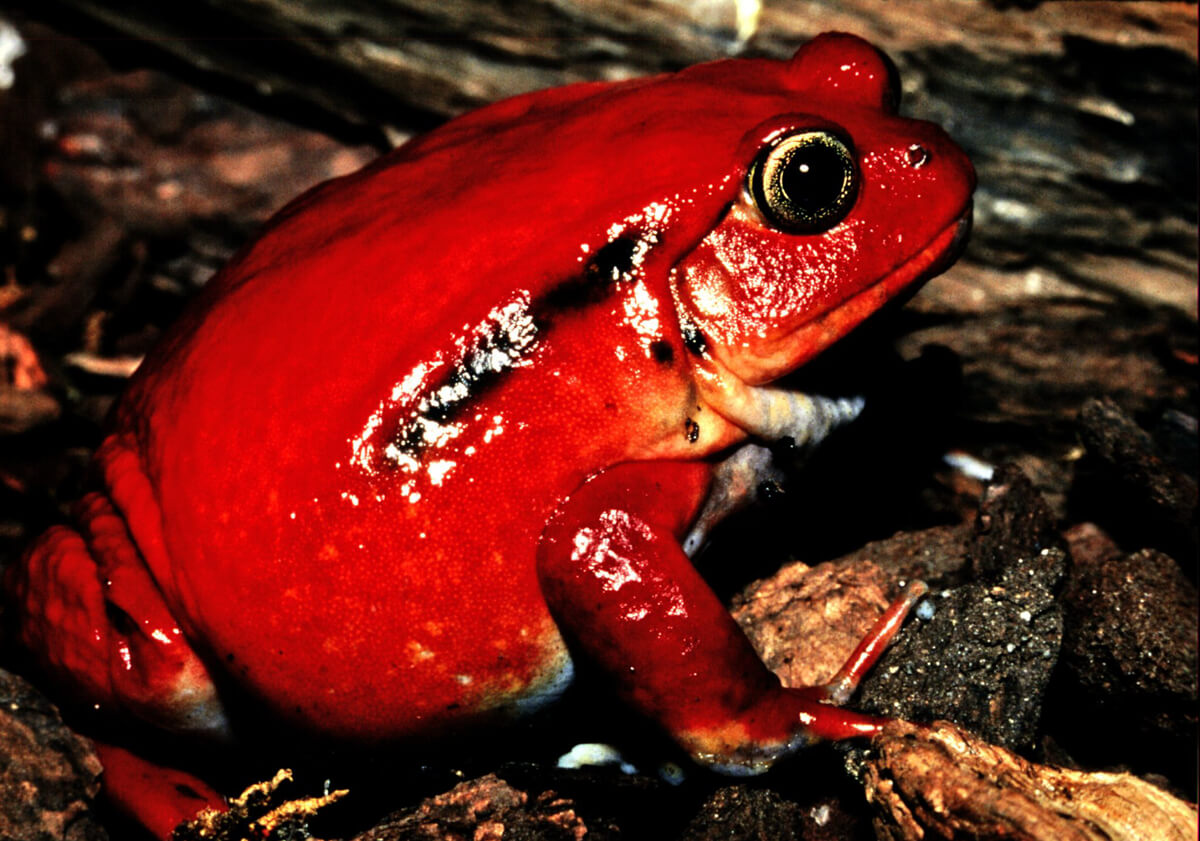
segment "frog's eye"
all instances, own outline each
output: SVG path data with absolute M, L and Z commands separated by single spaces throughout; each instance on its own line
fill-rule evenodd
M 828 230 L 844 218 L 853 204 L 858 185 L 858 171 L 853 152 L 847 141 L 829 131 L 809 130 L 783 136 L 763 149 L 750 168 L 748 185 L 756 205 L 770 223 L 783 230 L 794 233 L 816 233 Z

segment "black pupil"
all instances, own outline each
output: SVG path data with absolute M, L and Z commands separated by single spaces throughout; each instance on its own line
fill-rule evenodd
M 793 152 L 789 157 L 779 176 L 779 186 L 792 204 L 804 213 L 817 214 L 827 210 L 836 202 L 844 191 L 846 180 L 845 158 L 835 149 L 822 143 L 810 143 Z

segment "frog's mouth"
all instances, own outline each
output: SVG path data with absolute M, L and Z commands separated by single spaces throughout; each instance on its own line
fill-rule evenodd
M 836 399 L 802 394 L 765 384 L 779 375 L 769 376 L 770 368 L 758 372 L 769 374 L 756 379 L 743 376 L 716 353 L 705 359 L 709 372 L 696 380 L 701 400 L 735 428 L 766 441 L 774 441 L 789 437 L 796 444 L 812 445 L 820 441 L 833 429 L 853 419 L 863 407 L 860 399 Z M 869 286 L 803 324 L 788 336 L 788 345 L 780 355 L 784 372 L 792 371 L 835 342 L 872 314 L 904 293 L 916 292 L 922 283 L 948 268 L 963 251 L 971 228 L 971 208 L 969 204 L 960 215 L 950 223 L 923 248 Z
M 818 315 L 798 328 L 789 343 L 794 347 L 804 347 L 809 349 L 805 356 L 794 363 L 798 366 L 837 341 L 872 314 L 895 299 L 911 297 L 929 280 L 948 269 L 961 255 L 965 249 L 972 226 L 972 205 L 968 204 L 962 213 L 939 233 L 922 249 L 873 283 L 832 308 Z
M 944 246 L 927 269 L 924 276 L 919 276 L 914 283 L 914 292 L 919 288 L 921 283 L 945 271 L 956 262 L 965 250 L 973 225 L 973 203 L 968 205 L 957 221 L 951 224 L 947 229 L 951 234 L 951 241 Z M 925 250 L 937 249 L 939 240 L 947 231 L 943 231 Z

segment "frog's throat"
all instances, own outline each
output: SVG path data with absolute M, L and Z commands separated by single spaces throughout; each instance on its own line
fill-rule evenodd
M 779 442 L 789 439 L 796 447 L 809 447 L 818 444 L 837 428 L 856 419 L 866 404 L 863 397 L 833 398 L 747 383 L 714 358 L 710 357 L 695 369 L 699 399 L 719 416 L 746 435 L 770 442 Z
M 722 413 L 747 432 L 761 439 L 769 441 L 783 441 L 788 438 L 797 448 L 817 445 L 837 428 L 856 419 L 866 404 L 863 397 L 834 398 L 760 386 L 745 386 L 727 393 L 730 398 L 721 409 Z

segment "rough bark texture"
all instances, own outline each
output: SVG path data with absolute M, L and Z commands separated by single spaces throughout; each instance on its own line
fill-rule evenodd
M 207 0 L 167 9 L 152 3 L 107 4 L 83 0 L 51 0 L 30 10 L 110 41 L 109 52 L 125 60 L 146 50 L 141 39 L 189 68 L 309 121 L 334 115 L 350 126 L 386 128 L 397 137 L 503 96 L 579 80 L 625 78 L 732 55 L 785 55 L 817 32 L 836 28 L 862 34 L 892 54 L 902 73 L 911 111 L 942 123 L 966 145 L 983 175 L 977 201 L 976 271 L 956 273 L 965 290 L 945 284 L 945 291 L 978 307 L 1004 306 L 1066 292 L 1104 306 L 1130 297 L 1195 315 L 1189 266 L 1195 259 L 1195 127 L 1190 108 L 1196 83 L 1195 8 L 1184 3 L 1049 3 L 1028 7 L 945 1 L 917 4 L 821 0 L 805 3 L 662 0 L 642 4 L 524 2 L 500 5 L 478 1 L 350 3 L 333 0 Z
M 1180 469 L 1168 454 L 1180 447 L 1196 447 L 1196 418 L 1165 413 L 1158 423 L 1163 446 L 1156 443 L 1152 435 L 1141 429 L 1127 412 L 1109 398 L 1085 402 L 1080 414 L 1080 437 L 1090 458 L 1083 466 L 1088 482 L 1088 491 L 1093 497 L 1114 499 L 1133 498 L 1140 501 L 1132 519 L 1136 525 L 1140 542 L 1170 551 L 1182 561 L 1197 559 L 1198 495 L 1196 478 Z
M 1130 774 L 1087 773 L 1035 764 L 943 722 L 928 728 L 897 722 L 873 742 L 879 756 L 868 764 L 865 781 L 868 798 L 877 806 L 877 836 L 888 841 L 916 841 L 930 837 L 1036 841 L 1185 841 L 1197 837 L 1197 808 Z
M 892 595 L 892 581 L 882 569 L 869 561 L 809 568 L 801 563 L 788 565 L 775 576 L 752 585 L 734 600 L 733 614 L 754 643 L 759 655 L 787 686 L 814 686 L 828 682 L 888 604 Z

